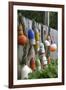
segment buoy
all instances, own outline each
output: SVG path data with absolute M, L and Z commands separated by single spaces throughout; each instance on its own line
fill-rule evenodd
M 22 24 L 19 24 L 18 29 L 18 35 L 22 35 L 23 33 L 23 28 Z
M 40 35 L 38 29 L 36 27 L 35 33 L 35 37 L 36 41 L 39 41 L 40 39 Z
M 35 43 L 35 35 L 33 30 L 31 29 L 29 29 L 28 32 L 28 37 L 31 45 L 35 45 L 36 41 Z
M 56 51 L 57 47 L 55 43 L 54 43 L 50 45 L 50 51 L 52 52 Z
M 18 38 L 18 43 L 19 45 L 23 45 L 27 43 L 27 41 L 28 41 L 26 36 L 24 35 L 19 35 Z
M 35 62 L 34 58 L 32 57 L 30 61 L 30 68 L 34 71 L 36 69 Z
M 35 35 L 34 36 L 34 31 L 31 29 L 29 29 L 28 32 L 28 37 L 30 40 L 34 39 Z
M 22 24 L 19 24 L 18 29 L 23 31 L 23 27 Z
M 37 55 L 35 62 L 36 62 L 36 69 L 40 70 L 41 69 L 41 65 L 40 60 Z
M 40 49 L 44 48 L 44 44 L 42 43 L 40 43 Z
M 38 41 L 36 41 L 36 44 L 34 46 L 36 51 L 39 51 L 40 49 L 40 42 Z
M 40 43 L 40 54 L 45 53 L 45 51 L 44 44 L 42 43 Z
M 43 65 L 46 65 L 47 63 L 47 59 L 45 55 L 43 55 L 42 60 Z
M 21 79 L 28 79 L 28 74 L 31 73 L 32 73 L 31 67 L 30 69 L 27 65 L 25 65 L 22 67 L 21 74 Z
M 46 46 L 50 46 L 50 42 L 47 40 L 45 40 L 45 44 Z
M 31 45 L 35 45 L 36 43 L 35 39 L 31 39 L 29 40 Z

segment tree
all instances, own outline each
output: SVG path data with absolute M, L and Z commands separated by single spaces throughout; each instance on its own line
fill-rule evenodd
M 50 12 L 49 15 L 49 20 L 50 18 L 49 22 L 49 26 L 57 30 L 58 28 L 58 13 L 56 12 Z
M 37 22 L 42 23 L 40 24 L 45 24 L 44 21 L 45 17 L 46 19 L 45 15 L 45 11 L 35 11 L 23 10 L 18 10 L 18 13 L 20 13 L 27 18 L 31 19 L 32 21 L 32 19 L 36 21 Z M 50 18 L 49 22 L 49 26 L 52 28 L 56 29 L 57 31 L 58 27 L 58 13 L 56 12 L 50 12 L 49 15 L 49 20 Z M 47 16 L 47 18 L 48 18 L 48 17 Z

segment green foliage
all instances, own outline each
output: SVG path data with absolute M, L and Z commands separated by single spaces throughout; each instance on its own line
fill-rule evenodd
M 47 64 L 49 65 L 45 68 L 39 71 L 40 70 L 37 70 L 29 74 L 29 79 L 35 79 L 48 78 L 54 78 L 58 77 L 58 67 L 57 60 L 54 61 L 53 59 L 50 64 Z
M 41 11 L 43 12 L 39 11 L 35 11 L 23 10 L 19 11 L 21 10 L 18 10 L 18 13 L 20 13 L 24 16 L 30 19 L 33 19 L 37 22 L 44 23 L 44 18 L 43 20 L 44 14 L 46 12 Z
M 50 15 L 49 18 L 50 19 L 49 22 L 50 25 L 49 26 L 57 30 L 58 28 L 58 13 L 56 12 L 50 12 L 49 15 Z
M 20 13 L 27 18 L 32 19 L 30 20 L 35 20 L 35 21 L 40 23 L 45 24 L 44 20 L 45 18 L 45 11 L 35 11 L 23 10 L 18 10 L 18 13 Z M 50 12 L 49 15 L 49 20 L 50 18 L 49 22 L 49 26 L 52 28 L 56 29 L 57 31 L 58 27 L 58 13 L 56 12 Z M 47 18 L 48 18 L 48 17 L 47 16 Z

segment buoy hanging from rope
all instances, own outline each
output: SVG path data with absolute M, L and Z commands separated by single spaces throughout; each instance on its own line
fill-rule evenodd
M 42 58 L 42 62 L 44 66 L 45 65 L 47 64 L 47 59 L 45 55 L 45 53 Z
M 38 52 L 39 50 L 39 45 L 40 41 L 39 43 L 40 39 L 40 36 L 37 24 L 33 19 L 33 26 L 32 24 L 35 35 L 35 45 L 34 46 L 36 51 Z
M 50 46 L 51 42 L 51 40 L 50 35 L 48 34 L 46 40 L 45 39 L 45 44 L 48 48 Z M 49 34 L 50 32 L 48 31 Z
M 45 55 L 45 53 L 41 53 L 43 54 L 40 54 L 40 59 L 42 68 L 44 68 L 47 64 L 47 59 Z
M 40 50 L 40 42 L 38 41 L 36 41 L 36 45 L 35 43 L 34 47 L 37 52 Z
M 51 52 L 55 52 L 57 50 L 57 46 L 55 42 L 54 41 L 54 36 L 52 36 L 51 45 L 50 46 L 50 50 Z
M 19 35 L 18 38 L 18 43 L 19 45 L 23 45 L 27 44 L 28 39 L 27 38 L 25 35 Z
M 30 68 L 34 71 L 36 68 L 35 61 L 36 60 L 32 57 L 30 61 Z
M 30 29 L 28 31 L 28 38 L 30 39 L 34 39 L 35 36 L 33 31 L 34 30 Z
M 28 40 L 26 36 L 26 34 L 25 36 L 23 32 L 23 28 L 22 24 L 19 24 L 18 29 L 18 44 L 21 45 L 25 45 L 26 44 Z
M 28 29 L 28 36 L 29 40 L 32 45 L 35 45 L 35 35 L 33 30 L 32 29 Z
M 50 51 L 53 52 L 57 50 L 57 47 L 55 43 L 54 43 L 50 45 Z
M 36 41 L 39 41 L 40 39 L 40 35 L 38 29 L 36 27 L 35 32 L 35 37 Z
M 36 61 L 36 68 L 37 70 L 41 70 L 41 63 L 39 58 L 37 54 L 36 58 L 35 63 Z
M 21 23 L 18 25 L 18 35 L 22 35 L 23 33 L 23 27 Z
M 43 69 L 46 64 L 47 66 L 47 59 L 45 55 L 45 51 L 44 44 L 42 43 L 40 43 L 40 53 L 39 51 L 40 55 L 40 58 L 42 67 Z
M 45 51 L 44 44 L 42 43 L 40 43 L 40 54 L 45 53 Z
M 31 68 L 26 65 L 24 65 L 21 70 L 21 79 L 28 79 L 28 74 L 31 73 L 32 73 L 32 72 Z

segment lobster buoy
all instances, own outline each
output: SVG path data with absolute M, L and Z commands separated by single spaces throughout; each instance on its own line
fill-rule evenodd
M 28 32 L 28 38 L 30 39 L 34 39 L 35 35 L 34 36 L 34 31 L 31 29 L 29 29 Z
M 44 57 L 43 55 L 42 60 L 43 65 L 46 65 L 47 63 L 47 59 L 45 55 Z
M 35 43 L 35 39 L 30 39 L 30 43 L 31 45 L 35 45 L 36 41 Z
M 36 27 L 35 33 L 35 37 L 36 41 L 39 41 L 40 37 L 40 35 L 38 29 Z
M 23 45 L 27 43 L 27 41 L 28 41 L 26 36 L 24 35 L 19 35 L 18 38 L 18 43 L 19 45 Z
M 40 70 L 41 69 L 41 65 L 40 60 L 37 55 L 35 62 L 36 64 L 36 69 Z
M 18 29 L 18 35 L 22 35 L 23 33 L 23 28 L 22 24 L 19 24 Z
M 40 47 L 39 46 L 39 41 L 36 41 L 36 44 L 34 46 L 36 51 L 39 51 Z
M 46 46 L 50 46 L 50 42 L 47 40 L 45 40 L 45 44 Z
M 35 35 L 33 30 L 31 29 L 29 29 L 28 32 L 28 36 L 29 40 L 32 45 L 35 45 Z
M 50 45 L 50 51 L 52 52 L 56 51 L 57 47 L 55 43 L 54 43 Z
M 45 51 L 44 44 L 42 43 L 40 43 L 40 54 L 45 53 Z
M 34 58 L 31 58 L 30 63 L 30 68 L 34 71 L 36 68 L 35 62 Z
M 25 64 L 22 68 L 21 73 L 21 79 L 28 79 L 28 74 L 31 73 L 32 73 L 32 72 L 31 68 L 26 65 Z

